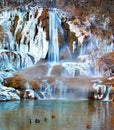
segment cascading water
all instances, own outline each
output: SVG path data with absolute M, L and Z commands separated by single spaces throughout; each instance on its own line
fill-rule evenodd
M 104 97 L 103 101 L 111 101 L 113 99 L 110 100 L 109 96 L 110 98 L 110 94 L 112 87 L 113 86 L 107 86 L 107 94 L 105 98 Z
M 44 82 L 43 80 L 40 86 L 40 91 L 39 89 L 38 94 L 40 98 L 41 99 L 51 99 L 52 97 L 52 90 L 49 84 L 50 83 L 46 83 L 48 82 L 44 80 Z
M 61 21 L 56 11 L 57 10 L 53 11 L 55 10 L 51 10 L 50 12 L 49 10 L 49 46 L 48 57 L 48 61 L 53 62 L 59 62 L 59 52 L 58 37 L 58 30 L 61 25 Z
M 0 47 L 1 51 L 5 56 L 6 51 L 4 50 L 7 50 L 7 53 L 10 53 L 10 57 L 8 54 L 7 58 L 8 58 L 7 62 L 9 61 L 12 68 L 17 69 L 25 68 L 34 64 L 41 58 L 45 58 L 48 48 L 48 41 L 46 41 L 46 34 L 42 27 L 41 26 L 41 21 L 38 26 L 38 19 L 41 15 L 42 11 L 41 7 L 39 10 L 36 6 L 34 10 L 34 8 L 29 10 L 28 12 L 28 9 L 25 9 L 21 11 L 20 9 L 8 10 L 7 9 L 3 10 L 0 14 L 0 23 L 3 28 L 5 37 L 4 36 L 3 42 L 2 42 Z M 35 11 L 37 11 L 38 9 L 38 14 L 39 15 L 35 16 Z M 16 66 L 18 67 L 14 67 L 14 64 L 17 64 L 16 61 L 17 58 L 18 65 Z M 37 28 L 38 32 L 36 35 L 35 32 Z M 3 58 L 1 58 L 5 60 L 5 61 L 2 60 L 2 62 L 4 62 L 7 61 Z M 15 62 L 16 63 L 13 63 L 13 59 Z M 12 54 L 14 55 L 11 55 Z
M 58 36 L 58 33 L 60 33 L 62 38 L 63 49 L 65 44 L 67 48 L 62 50 L 64 51 L 70 55 L 70 52 L 64 37 L 65 37 L 64 33 L 64 29 L 62 27 L 62 22 L 57 10 L 55 9 L 50 9 L 48 10 L 49 16 L 49 20 L 47 16 L 47 18 L 49 21 L 49 41 L 46 40 L 46 31 L 42 26 L 42 22 L 43 20 L 40 21 L 40 17 L 42 13 L 43 9 L 39 8 L 35 6 L 35 7 L 28 9 L 29 8 L 22 10 L 23 11 L 17 9 L 13 10 L 8 10 L 10 11 L 4 10 L 0 15 L 0 24 L 4 27 L 5 33 L 5 38 L 3 42 L 0 46 L 1 51 L 0 52 L 0 58 L 1 62 L 0 65 L 1 71 L 4 70 L 8 69 L 13 71 L 17 70 L 31 66 L 35 64 L 42 58 L 46 58 L 47 52 L 48 54 L 48 61 L 52 63 L 56 63 L 60 61 L 59 55 L 60 55 Z M 92 76 L 93 72 L 91 72 L 91 68 L 94 67 L 95 62 L 97 58 L 95 57 L 94 59 L 94 57 L 96 53 L 100 48 L 98 39 L 96 38 L 92 35 L 89 36 L 91 37 L 82 40 L 80 50 L 81 50 L 78 58 L 76 63 L 72 62 L 68 62 L 64 63 L 61 64 L 61 71 L 65 71 L 64 77 L 68 79 L 70 78 L 74 78 L 80 76 Z M 40 85 L 40 89 L 36 92 L 35 92 L 31 89 L 27 87 L 30 84 L 26 83 L 26 89 L 31 91 L 33 95 L 32 96 L 32 97 L 36 96 L 37 99 L 42 99 L 50 98 L 50 99 L 54 98 L 54 94 L 52 94 L 54 90 L 54 93 L 59 88 L 58 92 L 59 91 L 57 96 L 61 99 L 68 96 L 69 91 L 74 91 L 72 92 L 70 93 L 75 95 L 79 93 L 78 89 L 77 88 L 75 93 L 73 88 L 72 90 L 69 86 L 71 85 L 66 86 L 63 84 L 67 81 L 62 81 L 58 79 L 55 83 L 54 88 L 46 81 L 42 80 L 42 82 Z M 106 45 L 105 44 L 103 52 L 112 50 L 112 45 L 105 49 Z M 82 89 L 78 88 L 80 89 L 80 93 L 83 93 Z M 87 97 L 83 94 L 82 94 L 81 97 Z M 37 16 L 34 12 L 38 12 Z M 50 76 L 49 73 L 45 76 Z M 59 75 L 62 76 L 64 75 Z
M 56 80 L 54 84 L 53 94 L 53 98 L 60 99 L 67 99 L 68 97 L 67 88 L 61 80 Z

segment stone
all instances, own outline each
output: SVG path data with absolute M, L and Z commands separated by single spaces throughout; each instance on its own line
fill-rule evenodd
M 34 90 L 30 89 L 26 89 L 24 93 L 24 99 L 35 99 L 35 97 Z
M 11 88 L 5 87 L 7 86 L 2 86 L 0 89 L 0 101 L 9 101 L 16 100 L 20 100 L 20 98 L 18 94 L 19 92 L 15 90 L 16 89 L 9 87 Z
M 51 71 L 50 75 L 59 76 L 61 76 L 62 72 L 62 65 L 57 65 L 53 66 L 53 67 Z

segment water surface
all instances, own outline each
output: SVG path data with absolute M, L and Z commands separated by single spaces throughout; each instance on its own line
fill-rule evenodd
M 113 130 L 114 126 L 114 103 L 112 102 L 108 102 L 78 101 L 58 100 L 45 100 L 41 101 L 25 100 L 26 101 L 6 102 L 1 102 L 0 105 L 0 130 L 86 130 L 88 125 L 91 130 Z

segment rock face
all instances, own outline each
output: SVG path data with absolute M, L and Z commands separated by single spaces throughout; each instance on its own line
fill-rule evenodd
M 98 66 L 99 70 L 102 74 L 103 75 L 108 77 L 113 76 L 114 76 L 114 52 L 109 52 L 111 53 L 107 53 L 103 55 L 103 56 L 99 58 L 96 65 Z
M 108 78 L 102 78 L 103 84 L 107 85 L 111 84 L 114 88 L 114 83 L 113 79 L 114 73 L 114 53 L 113 55 L 114 47 L 114 18 L 113 20 L 114 12 L 114 1 L 110 0 L 109 1 L 105 0 L 104 1 L 98 0 L 82 0 L 84 1 L 76 0 L 63 0 L 59 1 L 55 0 L 43 1 L 36 0 L 36 1 L 27 0 L 19 1 L 3 0 L 5 1 L 0 2 L 1 8 L 0 19 L 1 17 L 0 26 L 0 71 L 1 69 L 0 78 L 0 83 L 3 85 L 0 89 L 0 100 L 3 101 L 11 100 L 30 99 L 43 99 L 56 97 L 61 95 L 66 96 L 66 94 L 74 92 L 74 96 L 76 94 L 81 97 L 84 94 L 83 91 L 87 92 L 85 98 L 88 94 L 88 86 L 90 91 L 94 92 L 91 82 L 92 78 L 88 78 L 84 76 L 96 76 L 96 68 L 100 72 L 102 76 L 112 77 L 110 81 Z M 58 47 L 59 49 L 59 60 L 66 63 L 62 63 L 53 67 L 47 63 L 49 50 L 54 54 Z M 50 11 L 56 15 L 58 19 L 58 23 L 54 19 L 52 26 L 49 26 L 50 22 Z M 51 38 L 54 44 L 58 43 L 57 48 L 53 49 L 49 46 Z M 28 68 L 21 71 L 16 72 L 13 76 L 8 74 L 11 74 L 18 70 L 24 69 L 22 68 Z M 40 63 L 39 60 L 43 58 L 45 62 Z M 54 40 L 56 32 L 58 36 Z M 52 15 L 51 20 L 56 16 Z M 81 84 L 82 80 L 85 84 L 83 85 Z M 52 31 L 54 26 L 55 32 Z M 52 37 L 49 36 L 53 33 Z M 8 72 L 7 74 L 4 72 Z M 83 93 L 82 95 L 79 93 Z M 14 10 L 13 12 L 12 7 Z

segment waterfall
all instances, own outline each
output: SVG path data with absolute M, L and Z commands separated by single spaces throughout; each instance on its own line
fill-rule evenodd
M 38 19 L 41 15 L 43 9 L 35 7 L 35 9 L 31 8 L 30 10 L 26 9 L 24 11 L 22 10 L 17 9 L 11 10 L 13 9 L 7 10 L 8 9 L 3 10 L 0 14 L 0 24 L 3 28 L 4 30 L 4 35 L 5 37 L 2 44 L 0 46 L 0 50 L 1 48 L 2 52 L 6 50 L 9 51 L 14 52 L 21 55 L 21 54 L 24 56 L 21 56 L 22 58 L 26 56 L 23 55 L 27 55 L 27 57 L 26 59 L 34 58 L 35 62 L 33 63 L 35 63 L 41 58 L 45 58 L 47 53 L 48 47 L 48 42 L 46 39 L 46 33 L 43 29 L 41 25 L 42 24 L 42 20 L 38 25 Z M 38 14 L 35 18 L 35 12 L 38 11 Z M 36 28 L 38 31 L 39 32 L 35 34 Z M 30 64 L 29 65 L 26 61 L 26 66 L 29 66 Z M 25 59 L 25 58 L 21 60 L 24 61 Z
M 0 48 L 0 62 L 1 60 L 0 65 L 0 70 L 9 70 L 7 69 L 12 70 L 17 70 L 28 67 L 33 65 L 35 61 L 34 57 L 33 57 L 29 54 L 22 53 L 14 51 L 10 51 L 2 50 Z
M 60 32 L 64 33 L 62 32 L 63 30 L 61 32 L 61 21 L 56 11 L 57 10 L 52 10 L 50 11 L 49 12 L 49 46 L 48 57 L 48 61 L 53 62 L 59 62 L 59 52 L 58 37 L 58 29 L 60 29 Z
M 59 55 L 58 40 L 58 32 L 57 19 L 56 21 L 57 16 L 55 12 L 50 11 L 49 14 L 49 49 L 48 60 L 52 62 L 52 61 L 57 62 L 59 61 Z
M 4 28 L 5 36 L 3 43 L 0 46 L 0 71 L 13 71 L 18 70 L 32 66 L 37 63 L 37 61 L 43 58 L 45 59 L 48 52 L 48 62 L 58 63 L 60 59 L 62 60 L 67 59 L 69 60 L 71 56 L 69 47 L 68 46 L 68 35 L 64 33 L 66 33 L 67 29 L 69 34 L 69 25 L 66 29 L 65 20 L 60 21 L 62 16 L 64 18 L 58 10 L 54 8 L 52 9 L 48 9 L 48 13 L 43 12 L 43 9 L 36 6 L 32 7 L 23 10 L 17 9 L 13 10 L 9 10 L 5 9 L 0 15 L 0 25 Z M 91 34 L 89 34 L 85 37 L 80 34 L 82 37 L 80 41 L 78 37 L 79 47 L 77 45 L 78 51 L 81 50 L 80 55 L 75 61 L 71 62 L 64 62 L 61 64 L 61 68 L 55 68 L 54 73 L 58 73 L 57 75 L 61 76 L 65 76 L 66 81 L 61 81 L 57 80 L 53 83 L 54 89 L 55 94 L 61 99 L 72 96 L 73 97 L 77 96 L 78 98 L 78 93 L 82 93 L 80 97 L 86 97 L 87 94 L 81 89 L 77 89 L 71 88 L 65 84 L 68 79 L 72 77 L 73 78 L 80 76 L 94 76 L 94 68 L 95 62 L 99 55 L 99 50 L 104 52 L 108 51 L 113 50 L 113 43 L 108 45 L 106 40 L 103 41 L 103 47 L 99 47 L 99 39 Z M 53 98 L 52 91 L 53 93 L 52 87 L 48 82 L 44 80 L 40 86 L 40 90 L 34 93 L 34 91 L 30 90 L 32 94 L 28 96 L 40 98 L 42 99 Z M 44 75 L 50 77 L 50 71 L 53 69 L 51 65 L 48 75 Z M 29 84 L 27 81 L 26 85 L 27 89 L 31 89 Z M 43 26 L 43 21 L 47 20 L 45 24 L 46 24 L 47 28 Z M 57 39 L 59 34 L 61 35 L 61 39 Z M 60 45 L 61 50 L 59 50 L 59 42 L 61 42 Z M 47 37 L 49 34 L 49 41 L 47 41 Z M 76 31 L 76 27 L 74 27 L 74 32 Z M 47 18 L 49 13 L 49 19 Z M 49 22 L 49 28 L 47 23 Z M 20 0 L 20 2 L 22 1 L 24 0 Z M 51 76 L 53 76 L 53 72 L 52 74 Z M 77 84 L 77 88 L 79 87 Z M 109 91 L 110 93 L 110 88 Z
M 110 92 L 112 88 L 112 86 L 107 86 L 107 94 L 105 98 L 104 97 L 103 101 L 111 101 L 109 97 L 110 96 Z
M 52 99 L 52 91 L 51 87 L 47 81 L 43 80 L 41 84 L 40 85 L 39 91 L 37 92 L 38 98 L 43 99 Z

